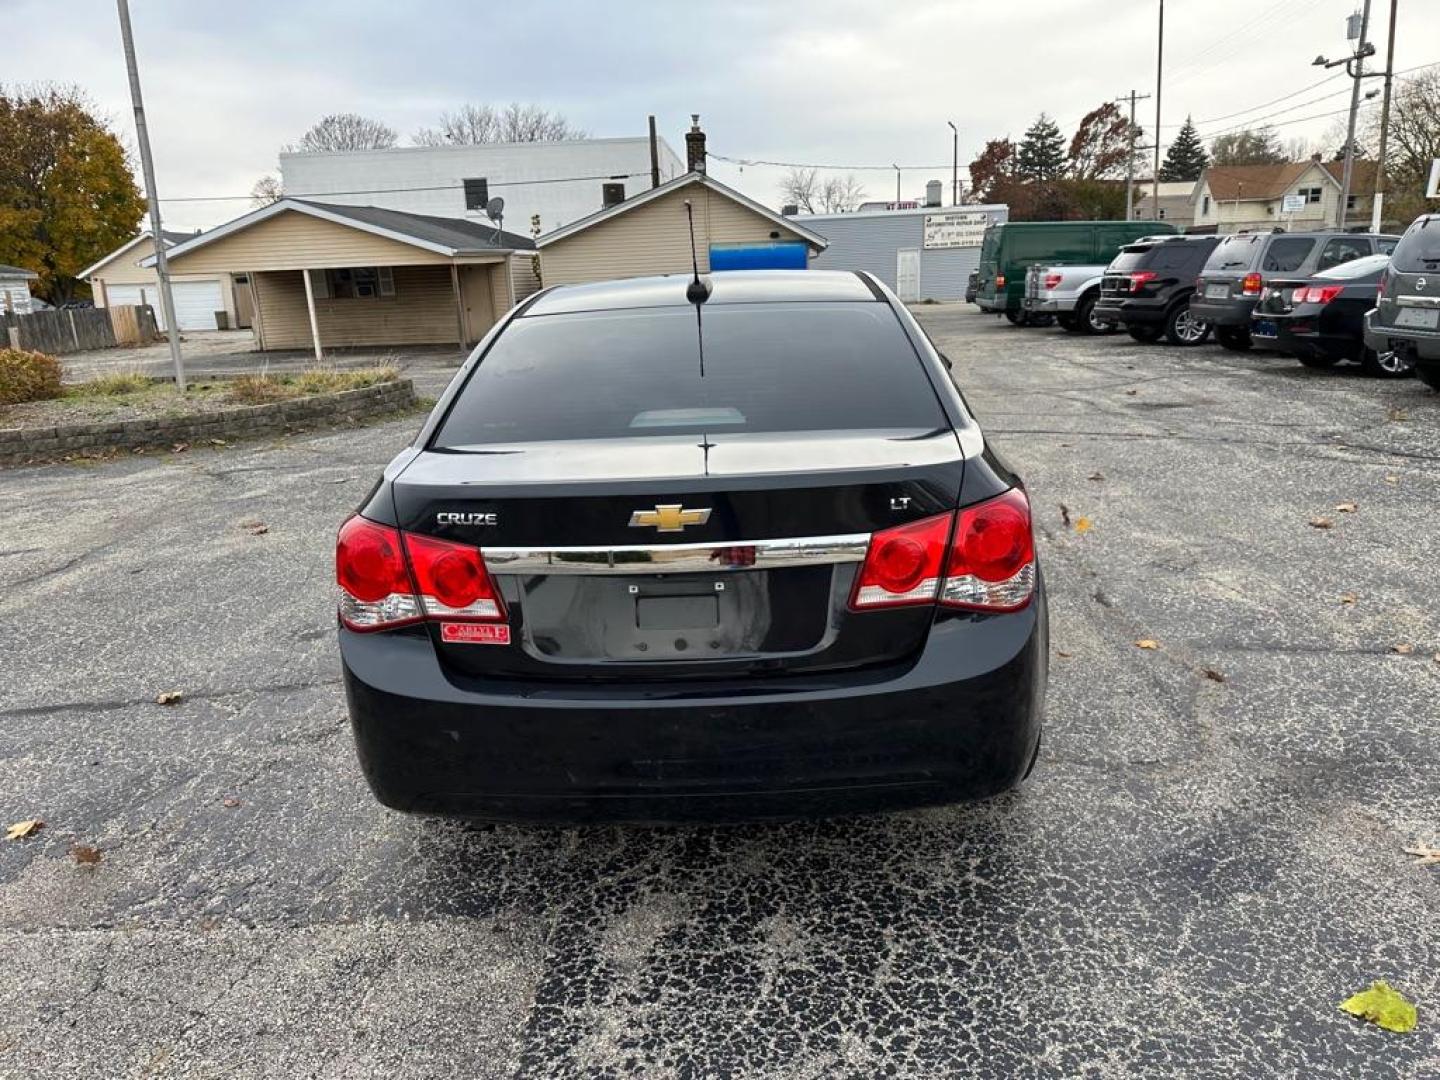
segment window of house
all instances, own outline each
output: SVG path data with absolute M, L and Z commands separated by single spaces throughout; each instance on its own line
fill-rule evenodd
M 396 295 L 392 267 L 332 268 L 323 272 L 323 286 L 316 290 L 317 297 L 341 299 L 369 299 Z M 321 274 L 317 271 L 312 276 L 312 281 Z
M 1322 189 L 1319 187 L 1300 188 L 1297 193 L 1304 196 L 1308 204 L 1319 204 L 1322 200 Z
M 1160 208 L 1158 215 L 1158 218 L 1162 220 L 1166 218 L 1167 212 L 1165 208 Z
M 466 211 L 484 211 L 489 201 L 488 188 L 488 178 L 465 178 L 463 182 L 465 201 Z
M 1208 194 L 1202 197 L 1202 214 L 1207 216 L 1210 212 L 1211 198 Z
M 1355 210 L 1357 206 L 1357 196 L 1352 194 L 1347 197 L 1346 210 Z

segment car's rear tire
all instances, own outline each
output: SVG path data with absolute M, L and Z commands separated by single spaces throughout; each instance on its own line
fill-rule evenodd
M 1068 332 L 1076 332 L 1081 329 L 1075 317 L 1072 313 L 1063 313 L 1056 316 L 1056 322 L 1062 329 Z
M 1365 373 L 1376 378 L 1401 378 L 1408 377 L 1415 373 L 1415 362 L 1408 356 L 1397 351 L 1389 350 L 1380 353 L 1367 347 L 1362 350 L 1360 364 Z
M 1145 344 L 1151 344 L 1158 341 L 1164 330 L 1160 327 L 1150 324 L 1132 324 L 1126 326 L 1127 333 L 1136 341 Z
M 1333 367 L 1340 361 L 1336 357 L 1321 353 L 1301 353 L 1296 356 L 1304 367 L 1314 369 L 1328 369 Z
M 1097 321 L 1095 317 L 1095 309 L 1099 297 L 1098 290 L 1092 290 L 1081 297 L 1075 310 L 1075 316 L 1079 331 L 1088 334 L 1106 334 L 1113 333 L 1115 328 L 1111 324 Z
M 1433 390 L 1440 392 L 1440 364 L 1416 364 L 1415 369 L 1415 374 L 1422 382 Z
M 1006 319 L 1013 325 L 1018 326 L 1026 325 L 1027 321 L 1027 315 L 1024 311 L 1007 309 L 1004 314 Z
M 1221 346 L 1228 350 L 1238 352 L 1248 352 L 1252 346 L 1252 341 L 1248 327 L 1216 327 L 1215 332 L 1216 339 Z
M 1208 337 L 1211 329 L 1208 323 L 1194 317 L 1191 313 L 1187 302 L 1176 305 L 1168 312 L 1164 329 L 1165 338 L 1170 344 L 1183 347 L 1190 347 L 1202 344 Z

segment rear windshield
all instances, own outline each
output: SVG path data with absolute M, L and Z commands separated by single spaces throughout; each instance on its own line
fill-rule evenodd
M 621 310 L 517 318 L 499 337 L 461 391 L 433 444 L 442 448 L 535 441 L 596 439 L 708 432 L 762 432 L 846 429 L 938 429 L 947 420 L 917 355 L 888 304 L 810 302 L 703 306 Z
M 1377 279 L 1391 261 L 1388 255 L 1376 254 L 1354 259 L 1316 274 L 1316 279 L 1337 280 L 1356 280 L 1372 276 Z
M 1302 266 L 1317 243 L 1314 238 L 1286 237 L 1277 237 L 1267 246 L 1261 269 L 1266 272 L 1283 273 L 1296 271 Z
M 1228 236 L 1214 249 L 1204 267 L 1202 272 L 1215 272 L 1245 270 L 1249 269 L 1262 245 L 1264 237 L 1258 234 Z
M 1396 270 L 1406 273 L 1430 271 L 1440 271 L 1440 217 L 1419 219 L 1407 230 L 1394 251 L 1392 263 Z
M 1112 260 L 1107 269 L 1111 273 L 1128 273 L 1139 269 L 1146 265 L 1148 256 L 1153 249 L 1149 244 L 1142 246 L 1129 246 L 1122 248 L 1119 254 Z

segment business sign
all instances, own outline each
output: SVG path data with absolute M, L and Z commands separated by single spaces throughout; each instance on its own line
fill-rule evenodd
M 1426 197 L 1440 199 L 1440 157 L 1432 161 L 1426 193 Z
M 923 248 L 930 249 L 977 247 L 981 245 L 984 232 L 990 222 L 989 215 L 982 211 L 951 211 L 925 215 L 923 226 Z
M 1282 205 L 1282 212 L 1286 214 L 1293 214 L 1303 211 L 1306 205 L 1306 196 L 1299 194 L 1287 194 L 1283 196 Z

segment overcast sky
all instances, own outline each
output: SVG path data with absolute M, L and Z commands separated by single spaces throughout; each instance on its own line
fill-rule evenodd
M 1085 111 L 1132 88 L 1154 94 L 1158 0 L 785 1 L 606 3 L 312 0 L 132 0 L 132 16 L 167 228 L 185 229 L 215 225 L 247 209 L 247 201 L 167 202 L 178 196 L 245 195 L 258 176 L 276 170 L 276 152 L 326 112 L 354 111 L 377 117 L 405 136 L 462 102 L 531 101 L 561 112 L 596 136 L 642 135 L 649 112 L 681 158 L 688 113 L 700 112 L 712 153 L 739 158 L 862 166 L 901 164 L 904 196 L 920 194 L 928 178 L 949 182 L 950 119 L 959 126 L 962 167 L 991 136 L 1018 135 L 1045 109 L 1070 133 Z M 1162 138 L 1168 139 L 1188 112 L 1199 122 L 1251 109 L 1334 75 L 1310 66 L 1316 55 L 1344 53 L 1344 20 L 1358 0 L 1167 0 Z M 133 125 L 114 4 L 87 0 L 58 9 L 53 0 L 0 0 L 5 31 L 0 73 L 7 83 L 54 81 L 82 86 L 133 146 Z M 1348 80 L 1342 75 L 1313 90 L 1241 115 L 1200 125 L 1211 134 L 1267 114 L 1283 136 L 1322 137 L 1334 118 L 1292 121 L 1347 108 Z M 1440 0 L 1400 0 L 1396 69 L 1440 61 Z M 713 175 L 777 206 L 779 168 L 713 162 Z M 873 197 L 892 197 L 896 174 L 886 168 L 855 171 Z M 1387 0 L 1375 0 L 1372 34 L 1383 62 Z M 1141 123 L 1153 131 L 1154 99 L 1140 103 Z

